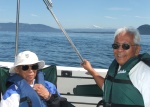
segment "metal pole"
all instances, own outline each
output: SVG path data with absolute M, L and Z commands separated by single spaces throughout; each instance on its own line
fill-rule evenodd
M 17 0 L 17 6 L 16 19 L 16 33 L 15 46 L 15 58 L 17 56 L 18 52 L 18 42 L 19 28 L 19 20 L 20 6 L 20 0 Z
M 48 0 L 43 0 L 47 7 L 50 12 L 54 18 L 60 28 L 68 40 L 72 47 L 74 49 L 78 56 L 81 60 L 83 62 L 84 61 L 82 57 L 79 52 L 70 38 L 67 33 L 58 20 L 53 12 L 51 8 L 52 8 L 52 3 Z

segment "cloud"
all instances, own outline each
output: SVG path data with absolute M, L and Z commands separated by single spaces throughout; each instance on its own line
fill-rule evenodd
M 107 16 L 103 16 L 108 19 L 113 19 L 114 20 L 118 18 L 115 17 Z
M 128 8 L 122 8 L 115 7 L 111 8 L 108 8 L 108 10 L 119 11 L 130 11 L 132 9 Z
M 39 15 L 33 14 L 31 14 L 31 16 L 36 17 Z
M 102 27 L 95 25 L 92 26 L 95 28 L 102 28 Z
M 135 16 L 136 18 L 145 19 L 150 19 L 150 17 L 146 17 L 140 16 Z

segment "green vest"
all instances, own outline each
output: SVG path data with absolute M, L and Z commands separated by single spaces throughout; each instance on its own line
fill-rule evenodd
M 144 107 L 144 103 L 143 98 L 141 94 L 138 90 L 138 89 L 134 87 L 129 77 L 129 74 L 128 74 L 133 67 L 140 61 L 141 61 L 142 57 L 146 56 L 145 55 L 144 53 L 144 55 L 140 55 L 137 57 L 133 57 L 122 66 L 118 72 L 118 69 L 119 65 L 115 59 L 110 66 L 105 80 L 104 87 L 104 93 L 103 97 L 105 104 L 105 106 L 103 107 Z M 140 56 L 140 59 L 139 57 Z

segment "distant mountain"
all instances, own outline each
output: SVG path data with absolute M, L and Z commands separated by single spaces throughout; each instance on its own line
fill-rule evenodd
M 19 23 L 19 32 L 63 32 L 59 29 L 58 29 L 51 27 L 41 24 L 31 24 L 23 23 Z M 107 33 L 114 34 L 115 30 L 113 29 L 66 29 L 67 32 L 74 33 Z M 0 31 L 14 31 L 15 33 L 16 29 L 16 23 L 0 23 Z
M 61 32 L 61 30 L 59 29 L 48 26 L 41 24 L 34 24 L 20 23 L 19 26 L 19 31 L 22 32 Z M 68 29 L 67 32 L 76 33 L 101 33 L 106 34 L 104 33 L 109 34 L 114 34 L 116 29 Z M 0 31 L 14 31 L 15 33 L 16 29 L 16 23 L 0 23 Z M 150 25 L 146 24 L 144 25 L 142 25 L 137 28 L 139 30 L 140 34 L 145 35 L 150 35 Z
M 140 34 L 145 35 L 150 35 L 150 25 L 146 24 L 144 25 L 142 25 L 137 28 L 139 30 Z
M 53 28 L 42 24 L 30 24 L 20 23 L 19 26 L 19 31 L 22 32 L 60 32 L 60 29 Z M 0 31 L 16 31 L 16 23 L 0 23 Z
M 69 30 L 69 32 L 76 33 L 95 33 L 108 34 L 114 34 L 116 29 L 92 29 L 86 28 L 88 29 L 73 29 Z

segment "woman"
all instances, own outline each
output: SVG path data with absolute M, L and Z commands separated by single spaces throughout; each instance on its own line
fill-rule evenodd
M 36 54 L 30 51 L 25 51 L 20 53 L 19 53 L 16 58 L 14 64 L 14 66 L 10 68 L 10 73 L 15 74 L 9 78 L 9 81 L 14 83 L 7 89 L 7 90 L 3 96 L 2 98 L 1 105 L 0 107 L 32 107 L 59 107 L 60 105 L 60 96 L 54 84 L 44 80 L 44 78 L 43 73 L 38 71 L 38 70 L 43 68 L 45 66 L 45 62 L 43 61 L 39 61 L 39 60 Z

